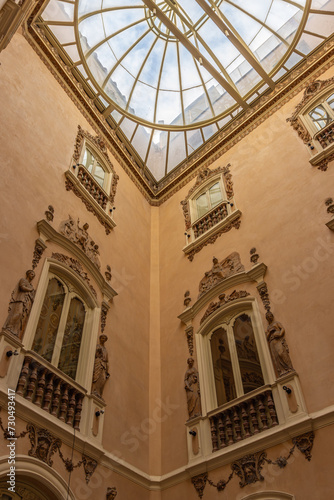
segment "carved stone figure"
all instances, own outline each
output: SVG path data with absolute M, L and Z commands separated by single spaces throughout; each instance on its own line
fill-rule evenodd
M 187 403 L 188 409 L 189 419 L 194 418 L 202 414 L 201 405 L 200 392 L 198 371 L 194 366 L 194 359 L 190 357 L 187 361 L 189 367 L 185 374 L 185 379 L 184 379 L 187 398 Z
M 266 315 L 266 318 L 269 324 L 266 334 L 275 368 L 276 372 L 279 377 L 288 372 L 294 371 L 291 360 L 289 355 L 289 351 L 288 346 L 284 337 L 285 335 L 285 330 L 281 323 L 274 321 L 274 315 L 269 311 Z
M 94 264 L 99 270 L 101 266 L 99 258 L 99 247 L 91 238 L 88 233 L 89 226 L 86 222 L 81 228 L 79 221 L 79 218 L 76 223 L 70 214 L 68 219 L 64 221 L 60 225 L 59 231 L 67 238 L 78 246 L 87 256 Z
M 215 285 L 230 276 L 239 272 L 244 271 L 244 267 L 241 263 L 239 254 L 236 252 L 234 252 L 220 262 L 219 262 L 217 258 L 213 256 L 213 264 L 211 270 L 206 272 L 204 278 L 200 281 L 199 288 L 199 298 L 205 293 L 209 290 Z
M 240 479 L 239 485 L 242 488 L 247 485 L 254 483 L 258 481 L 263 481 L 264 477 L 261 475 L 261 471 L 265 462 L 266 458 L 266 452 L 259 452 L 257 453 L 248 455 L 239 460 L 236 461 L 231 465 L 232 471 L 236 473 Z
M 28 320 L 35 296 L 35 291 L 31 283 L 35 276 L 34 270 L 28 270 L 26 273 L 26 278 L 21 278 L 12 293 L 8 311 L 8 315 L 5 323 L 3 329 L 22 339 L 23 334 Z
M 101 398 L 106 380 L 108 379 L 110 375 L 108 371 L 108 353 L 106 348 L 104 345 L 108 338 L 105 334 L 101 334 L 99 338 L 100 343 L 97 344 L 95 358 L 93 377 L 92 388 L 92 393 L 97 396 Z

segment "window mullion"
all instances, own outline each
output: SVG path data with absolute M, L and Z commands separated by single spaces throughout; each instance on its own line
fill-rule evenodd
M 236 392 L 237 397 L 240 397 L 244 394 L 241 374 L 239 364 L 235 341 L 234 336 L 233 327 L 230 325 L 228 325 L 227 330 L 227 335 L 229 346 L 231 359 L 232 363 L 232 367 L 235 384 Z
M 66 296 L 64 302 L 62 313 L 59 325 L 52 358 L 52 364 L 57 367 L 58 367 L 59 360 L 65 331 L 65 327 L 69 310 L 71 300 L 74 296 L 73 292 L 69 292 Z

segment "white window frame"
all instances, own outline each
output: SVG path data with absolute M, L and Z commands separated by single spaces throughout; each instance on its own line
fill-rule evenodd
M 232 325 L 237 317 L 244 313 L 251 318 L 255 341 L 262 371 L 265 386 L 269 384 L 273 384 L 275 380 L 275 376 L 260 314 L 255 299 L 241 300 L 224 308 L 219 309 L 203 326 L 196 334 L 196 341 L 198 356 L 199 371 L 200 383 L 203 388 L 201 392 L 203 413 L 207 413 L 216 409 L 230 406 L 238 402 L 239 399 L 246 399 L 251 396 L 253 391 L 243 394 L 242 380 L 241 387 L 237 386 L 237 381 L 235 377 L 235 385 L 237 394 L 236 398 L 224 404 L 219 407 L 216 392 L 210 340 L 213 334 L 219 327 L 226 328 L 226 320 Z M 230 350 L 232 366 L 238 366 L 239 363 L 236 351 L 232 354 Z
M 334 94 L 334 87 L 330 87 L 332 88 L 325 93 L 313 100 L 311 104 L 309 104 L 306 110 L 299 116 L 304 123 L 306 127 L 309 131 L 312 137 L 326 128 L 326 126 L 321 129 L 318 129 L 314 122 L 309 114 L 313 109 L 320 105 L 322 105 L 326 111 L 332 119 L 330 123 L 334 122 L 334 111 L 327 102 L 328 97 Z
M 93 370 L 95 355 L 95 348 L 97 341 L 100 313 L 100 309 L 95 299 L 86 285 L 80 279 L 76 273 L 66 266 L 66 267 L 47 258 L 42 271 L 34 302 L 27 326 L 24 338 L 25 348 L 38 357 L 39 357 L 42 363 L 63 374 L 63 378 L 68 380 L 71 383 L 75 383 L 89 391 L 91 387 Z M 49 281 L 53 277 L 57 278 L 69 291 L 65 298 L 58 330 L 56 342 L 59 355 L 54 354 L 52 358 L 51 363 L 33 350 L 32 348 L 39 319 Z M 64 331 L 61 331 L 61 326 L 65 327 L 68 309 L 64 315 L 66 302 L 69 308 L 70 300 L 74 297 L 78 297 L 84 304 L 86 315 L 82 334 L 80 350 L 75 381 L 58 368 L 58 363 Z
M 210 204 L 210 198 L 208 193 L 210 188 L 218 182 L 219 182 L 220 187 L 222 195 L 222 199 L 217 206 L 222 203 L 227 203 L 228 216 L 231 212 L 231 208 L 226 195 L 224 183 L 223 178 L 221 174 L 219 174 L 208 181 L 204 186 L 200 186 L 193 194 L 190 199 L 190 212 L 191 224 L 194 224 L 195 222 L 203 217 L 213 209 L 214 207 L 209 208 L 205 213 L 199 216 L 198 214 L 197 205 L 196 200 L 197 202 L 198 197 L 207 192 L 207 198 Z
M 99 182 L 95 178 L 92 172 L 87 169 L 83 162 L 84 155 L 86 150 L 90 151 L 94 158 L 94 167 L 98 162 L 105 173 L 103 184 L 103 186 L 100 186 L 106 193 L 109 197 L 110 193 L 113 173 L 109 169 L 106 163 L 101 156 L 98 151 L 90 141 L 85 138 L 83 144 L 80 156 L 80 160 L 79 162 L 87 171 L 93 177 L 96 182 Z

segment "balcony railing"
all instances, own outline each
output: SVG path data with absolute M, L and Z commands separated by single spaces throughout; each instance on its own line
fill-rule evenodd
M 210 424 L 213 452 L 217 451 L 245 439 L 278 425 L 278 420 L 271 390 L 265 390 L 265 391 L 219 412 L 210 417 Z
M 194 237 L 196 238 L 203 234 L 219 222 L 227 217 L 228 213 L 227 206 L 227 202 L 222 202 L 192 224 L 192 228 L 194 233 Z
M 33 357 L 25 356 L 17 386 L 16 393 L 22 396 L 55 417 L 78 430 L 80 424 L 82 408 L 82 403 L 84 396 L 77 388 L 45 366 L 37 361 Z
M 318 140 L 322 147 L 324 149 L 334 142 L 334 121 L 333 121 L 313 137 L 317 140 Z
M 78 179 L 80 182 L 96 201 L 105 211 L 109 198 L 107 194 L 101 187 L 90 173 L 83 166 L 79 165 L 78 170 Z

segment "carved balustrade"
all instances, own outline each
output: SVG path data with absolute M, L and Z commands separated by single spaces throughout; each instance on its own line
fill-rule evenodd
M 227 206 L 227 202 L 222 202 L 191 225 L 194 233 L 194 237 L 196 238 L 203 234 L 219 222 L 227 217 L 228 213 Z
M 84 394 L 79 389 L 46 366 L 30 356 L 26 356 L 23 363 L 16 390 L 17 394 L 22 396 L 27 400 L 33 402 L 34 404 L 79 431 Z
M 319 142 L 323 148 L 324 149 L 334 142 L 334 121 L 332 121 L 332 122 L 314 136 L 315 139 L 319 141 Z
M 91 174 L 87 171 L 85 167 L 79 165 L 78 170 L 78 179 L 80 182 L 96 201 L 105 211 L 109 198 L 107 194 L 101 187 Z
M 213 452 L 217 451 L 245 439 L 278 425 L 278 420 L 271 390 L 267 390 L 263 392 L 219 412 L 210 417 L 210 424 Z

